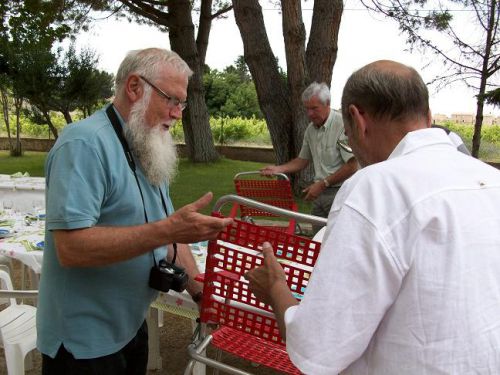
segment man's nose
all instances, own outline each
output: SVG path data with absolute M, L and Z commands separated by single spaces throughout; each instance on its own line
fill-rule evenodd
M 173 118 L 177 120 L 182 118 L 182 111 L 179 105 L 172 107 L 169 114 L 171 118 Z

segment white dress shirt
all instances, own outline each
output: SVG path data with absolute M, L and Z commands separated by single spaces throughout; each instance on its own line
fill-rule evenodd
M 333 204 L 320 255 L 303 299 L 300 305 L 289 308 L 285 314 L 287 350 L 294 364 L 306 374 L 336 374 L 343 371 L 349 374 L 500 374 L 500 171 L 456 150 L 445 133 L 437 128 L 410 132 L 400 143 L 387 160 L 362 169 L 344 183 Z

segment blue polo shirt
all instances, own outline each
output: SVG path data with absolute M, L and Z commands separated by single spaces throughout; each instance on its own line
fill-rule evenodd
M 62 267 L 57 256 L 51 231 L 59 229 L 73 229 L 97 226 L 128 226 L 139 225 L 145 222 L 143 204 L 135 178 L 126 160 L 123 149 L 104 110 L 100 110 L 87 119 L 67 126 L 48 155 L 46 162 L 46 227 L 44 256 L 41 276 L 37 316 L 38 350 L 51 357 L 55 356 L 61 344 L 78 359 L 94 358 L 115 353 L 125 346 L 135 335 L 145 318 L 150 304 L 157 297 L 157 292 L 147 286 L 154 255 L 157 261 L 167 255 L 164 247 L 129 260 L 102 267 Z M 149 222 L 165 218 L 160 192 L 164 197 L 169 212 L 173 212 L 167 184 L 159 188 L 151 185 L 141 171 L 140 164 L 136 161 L 136 171 L 144 198 L 144 203 Z

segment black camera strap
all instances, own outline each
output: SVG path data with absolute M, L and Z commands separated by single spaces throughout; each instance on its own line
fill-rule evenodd
M 106 109 L 106 113 L 121 144 L 128 164 L 134 175 L 140 194 L 143 205 L 143 207 L 145 222 L 148 223 L 148 218 L 147 213 L 145 207 L 143 194 L 138 178 L 136 171 L 136 165 L 129 147 L 127 142 L 123 134 L 123 130 L 117 115 L 114 109 L 113 103 Z
M 142 202 L 145 221 L 147 223 L 149 222 L 145 206 L 144 198 L 140 183 L 136 171 L 136 165 L 129 147 L 127 142 L 123 134 L 123 130 L 117 115 L 114 109 L 114 105 L 110 104 L 106 110 L 106 113 L 121 144 L 127 161 L 129 166 L 133 173 L 138 187 Z M 166 215 L 168 218 L 168 212 L 165 200 L 160 187 L 158 187 L 159 193 L 161 199 L 162 205 Z M 172 264 L 175 264 L 177 253 L 177 244 L 173 243 L 174 254 Z M 153 252 L 152 254 L 155 267 L 157 265 L 156 260 Z

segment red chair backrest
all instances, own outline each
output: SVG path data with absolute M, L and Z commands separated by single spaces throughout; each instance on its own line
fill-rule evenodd
M 270 306 L 258 301 L 249 290 L 247 280 L 242 276 L 248 271 L 261 265 L 263 261 L 261 246 L 263 242 L 270 242 L 278 259 L 281 263 L 287 275 L 287 283 L 299 301 L 303 294 L 319 252 L 321 244 L 310 239 L 245 222 L 236 219 L 233 224 L 220 233 L 218 238 L 209 242 L 204 282 L 204 296 L 201 314 L 201 321 L 207 323 L 214 323 L 227 326 L 269 341 L 283 345 L 275 319 Z M 211 214 L 220 217 L 219 213 Z

